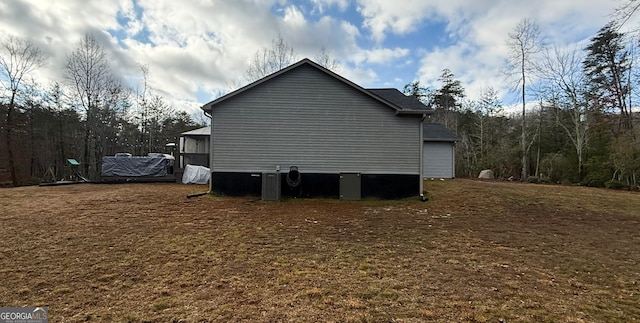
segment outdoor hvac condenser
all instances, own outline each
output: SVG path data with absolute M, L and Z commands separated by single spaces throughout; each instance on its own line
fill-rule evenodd
M 278 172 L 266 172 L 262 174 L 262 200 L 269 201 L 279 201 L 281 196 L 281 174 Z
M 361 177 L 360 173 L 340 173 L 340 182 L 339 186 L 340 192 L 340 199 L 349 200 L 361 200 Z

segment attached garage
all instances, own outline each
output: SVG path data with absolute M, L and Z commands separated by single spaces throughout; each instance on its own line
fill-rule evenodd
M 425 123 L 423 126 L 423 178 L 455 178 L 455 141 L 457 141 L 455 134 L 442 125 L 437 123 Z

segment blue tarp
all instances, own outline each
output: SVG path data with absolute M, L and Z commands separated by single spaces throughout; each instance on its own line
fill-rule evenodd
M 169 160 L 164 157 L 121 157 L 105 156 L 102 160 L 102 176 L 123 176 L 132 177 L 155 176 L 166 176 L 168 172 Z

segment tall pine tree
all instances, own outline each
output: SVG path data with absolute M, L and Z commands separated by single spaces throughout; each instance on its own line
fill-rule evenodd
M 459 112 L 465 93 L 460 81 L 456 79 L 453 73 L 449 69 L 445 68 L 443 70 L 439 80 L 442 84 L 441 88 L 437 89 L 434 93 L 432 99 L 432 103 L 435 108 L 436 118 L 448 128 L 457 132 L 457 113 Z
M 632 128 L 631 116 L 627 102 L 629 94 L 630 84 L 628 73 L 631 67 L 629 52 L 625 45 L 625 35 L 618 31 L 618 25 L 614 22 L 610 22 L 601 29 L 595 37 L 591 38 L 590 44 L 586 47 L 587 55 L 582 65 L 589 84 L 589 95 L 592 106 L 604 113 L 609 112 L 619 113 L 617 132 L 628 130 Z

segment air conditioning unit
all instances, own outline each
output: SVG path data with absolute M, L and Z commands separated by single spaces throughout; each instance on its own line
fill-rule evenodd
M 349 200 L 359 200 L 362 198 L 361 193 L 361 173 L 340 173 L 340 178 L 339 189 L 340 199 Z
M 277 172 L 266 172 L 262 174 L 262 200 L 267 201 L 279 201 L 281 196 L 281 173 Z

